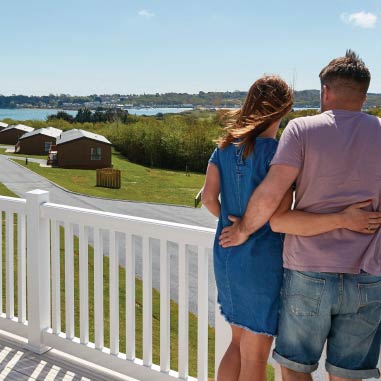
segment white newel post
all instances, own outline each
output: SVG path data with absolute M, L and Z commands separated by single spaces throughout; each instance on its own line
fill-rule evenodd
M 46 352 L 50 348 L 43 344 L 42 336 L 42 332 L 50 326 L 50 244 L 49 223 L 48 219 L 41 218 L 40 207 L 44 203 L 49 202 L 49 192 L 40 190 L 35 190 L 26 193 L 27 227 L 27 285 L 28 295 L 27 299 L 28 303 L 28 349 L 39 354 Z

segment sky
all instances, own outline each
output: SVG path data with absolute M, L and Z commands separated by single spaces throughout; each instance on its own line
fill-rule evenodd
M 247 90 L 253 81 L 264 74 L 279 74 L 289 83 L 294 83 L 296 90 L 320 89 L 318 73 L 333 58 L 344 55 L 347 48 L 355 50 L 364 60 L 372 74 L 370 92 L 381 92 L 381 2 L 377 0 L 277 0 L 258 1 L 254 0 L 194 0 L 190 1 L 164 0 L 0 0 L 0 95 L 21 94 L 29 95 L 64 94 L 80 95 L 97 94 L 136 94 L 149 93 Z

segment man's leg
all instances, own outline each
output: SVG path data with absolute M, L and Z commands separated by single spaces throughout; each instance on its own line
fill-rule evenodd
M 283 366 L 281 367 L 282 373 L 282 381 L 312 381 L 312 377 L 310 373 L 305 373 L 294 371 Z
M 338 377 L 331 375 L 330 374 L 329 379 L 331 381 L 361 381 L 361 379 L 351 379 Z
M 273 354 L 274 359 L 282 366 L 282 378 L 287 381 L 310 381 L 312 372 L 316 370 L 327 337 L 330 329 L 332 300 L 335 300 L 335 281 L 338 276 L 316 273 L 309 273 L 285 270 L 285 274 L 281 304 L 278 337 L 276 341 L 276 347 Z

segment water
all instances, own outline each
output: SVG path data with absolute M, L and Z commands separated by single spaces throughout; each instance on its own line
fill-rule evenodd
M 0 120 L 7 118 L 15 120 L 43 120 L 45 121 L 48 116 L 56 113 L 62 110 L 54 109 L 0 109 Z M 179 113 L 184 111 L 191 110 L 190 108 L 140 108 L 142 109 L 129 108 L 128 111 L 130 114 L 141 115 L 155 115 L 158 113 Z M 67 110 L 63 110 L 66 112 L 74 116 L 77 114 L 77 111 Z

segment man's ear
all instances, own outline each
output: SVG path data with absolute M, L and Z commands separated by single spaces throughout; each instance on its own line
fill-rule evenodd
M 331 96 L 331 88 L 329 86 L 325 85 L 323 85 L 323 99 L 326 103 L 330 98 Z

